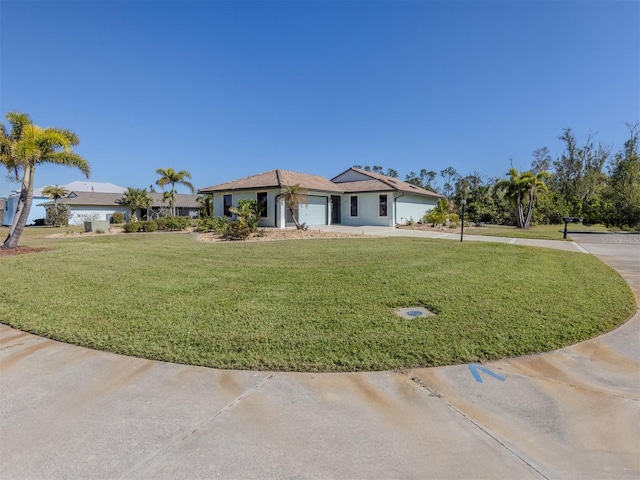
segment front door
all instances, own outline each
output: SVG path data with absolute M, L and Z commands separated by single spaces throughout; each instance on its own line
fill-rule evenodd
M 331 195 L 331 208 L 332 206 L 331 215 L 331 224 L 341 224 L 341 197 L 336 195 Z

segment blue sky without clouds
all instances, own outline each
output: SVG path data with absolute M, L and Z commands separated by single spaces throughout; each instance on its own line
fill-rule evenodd
M 629 134 L 624 123 L 640 120 L 640 3 L 636 1 L 314 1 L 1 1 L 0 6 L 0 114 L 15 110 L 29 113 L 37 125 L 67 127 L 81 136 L 79 151 L 92 165 L 92 180 L 144 188 L 155 182 L 158 167 L 190 170 L 197 188 L 277 168 L 333 177 L 354 164 L 392 166 L 402 175 L 424 168 L 437 171 L 453 165 L 462 175 L 478 170 L 488 176 L 504 175 L 512 158 L 517 169 L 528 169 L 532 150 L 547 145 L 554 158 L 563 152 L 558 137 L 566 126 L 573 129 L 581 143 L 589 132 L 598 132 L 597 139 L 619 150 Z M 46 165 L 36 172 L 36 186 L 67 183 L 81 178 L 79 171 Z M 1 176 L 0 194 L 17 187 Z

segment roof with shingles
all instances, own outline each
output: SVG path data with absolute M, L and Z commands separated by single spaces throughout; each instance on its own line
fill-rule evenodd
M 121 205 L 121 200 L 124 194 L 110 193 L 86 192 L 70 192 L 76 196 L 60 198 L 57 202 L 69 205 L 104 206 L 108 206 Z M 198 207 L 197 195 L 177 194 L 176 197 L 175 207 Z M 168 207 L 168 201 L 163 201 L 163 193 L 146 193 L 153 201 L 152 207 Z M 50 206 L 54 205 L 54 200 L 38 204 L 38 206 Z
M 408 183 L 396 178 L 352 167 L 339 175 L 330 180 L 320 176 L 277 169 L 200 189 L 199 193 L 208 193 L 244 190 L 279 188 L 297 184 L 309 190 L 339 193 L 357 193 L 387 191 L 397 191 L 438 198 L 439 194 Z M 338 182 L 334 180 L 350 171 L 354 171 L 369 178 L 368 180 Z
M 286 170 L 277 169 L 266 172 L 219 184 L 199 189 L 199 193 L 209 193 L 226 191 L 245 190 L 275 188 L 283 188 L 294 185 L 298 185 L 309 190 L 333 192 L 341 192 L 342 190 L 339 186 L 327 179 L 321 176 L 290 171 Z
M 438 198 L 440 195 L 436 193 L 408 183 L 396 178 L 381 174 L 376 173 L 353 167 L 333 178 L 332 182 L 339 177 L 350 171 L 356 172 L 370 178 L 370 180 L 349 181 L 337 183 L 343 188 L 344 193 L 372 192 L 379 191 L 398 191 L 410 193 L 418 195 L 434 197 Z

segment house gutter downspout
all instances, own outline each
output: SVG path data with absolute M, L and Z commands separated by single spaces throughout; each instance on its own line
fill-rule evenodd
M 401 194 L 403 195 L 397 196 L 394 195 L 394 228 L 398 228 L 397 227 L 399 224 L 397 220 L 397 199 L 402 197 L 406 194 L 404 193 Z

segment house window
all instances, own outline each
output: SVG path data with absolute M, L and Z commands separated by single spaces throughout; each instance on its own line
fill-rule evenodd
M 230 208 L 232 207 L 232 195 L 230 194 L 225 194 L 223 197 L 223 215 L 227 217 L 231 216 Z
M 384 217 L 388 216 L 387 199 L 388 198 L 386 194 L 382 194 L 384 195 L 379 195 L 379 216 Z
M 353 218 L 358 216 L 358 197 L 356 196 L 351 196 L 350 199 L 350 214 Z
M 260 218 L 264 218 L 268 216 L 267 211 L 268 213 L 267 204 L 267 192 L 260 192 L 258 193 L 257 194 L 257 203 L 259 216 Z

